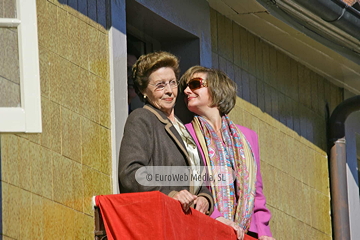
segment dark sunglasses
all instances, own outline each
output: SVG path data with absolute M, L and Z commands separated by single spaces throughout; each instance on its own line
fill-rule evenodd
M 201 78 L 192 78 L 187 84 L 187 85 L 192 91 L 198 89 L 202 87 L 207 87 L 206 80 Z

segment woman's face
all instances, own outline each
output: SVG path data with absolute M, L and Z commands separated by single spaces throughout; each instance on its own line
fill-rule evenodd
M 168 115 L 172 114 L 178 92 L 176 76 L 172 68 L 166 67 L 162 67 L 150 74 L 149 79 L 149 83 L 146 89 L 144 90 L 143 95 L 147 97 L 148 102 Z
M 210 94 L 209 93 L 208 87 L 203 87 L 193 90 L 192 90 L 187 86 L 184 91 L 185 95 L 186 95 L 185 102 L 187 106 L 190 111 L 196 113 L 194 114 L 202 115 L 201 113 L 205 111 L 209 108 L 212 103 Z M 207 77 L 207 73 L 203 73 L 199 72 L 201 73 L 195 73 L 192 77 L 191 79 L 196 78 L 201 78 L 206 82 Z

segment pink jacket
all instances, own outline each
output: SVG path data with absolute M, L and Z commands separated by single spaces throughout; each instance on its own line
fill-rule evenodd
M 260 160 L 258 138 L 256 132 L 243 126 L 237 125 L 238 127 L 243 133 L 251 146 L 252 150 L 253 150 L 257 165 L 256 190 L 254 205 L 254 212 L 252 217 L 249 231 L 257 233 L 259 237 L 262 236 L 272 236 L 269 225 L 268 225 L 271 217 L 271 213 L 266 207 L 266 199 L 263 193 L 263 187 L 261 174 L 260 169 Z M 203 160 L 205 161 L 205 157 L 195 133 L 192 123 L 189 123 L 185 125 L 197 145 Z M 213 214 L 210 216 L 214 219 L 223 215 L 215 208 Z M 203 163 L 206 165 L 206 162 Z

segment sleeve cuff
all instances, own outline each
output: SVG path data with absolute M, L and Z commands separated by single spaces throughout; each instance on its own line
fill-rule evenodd
M 223 217 L 223 215 L 219 212 L 217 208 L 214 208 L 214 210 L 212 214 L 209 216 L 214 219 L 215 219 L 219 217 Z
M 214 202 L 212 196 L 206 193 L 200 193 L 196 196 L 200 197 L 200 196 L 204 197 L 208 200 L 209 204 L 209 209 L 207 213 L 206 211 L 206 215 L 210 215 L 209 216 L 213 213 L 214 209 Z
M 168 196 L 172 198 L 179 192 L 177 191 L 171 191 L 169 194 L 168 192 Z

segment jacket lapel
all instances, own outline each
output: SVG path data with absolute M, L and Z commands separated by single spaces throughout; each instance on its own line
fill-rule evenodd
M 171 137 L 181 150 L 184 155 L 186 156 L 187 164 L 190 165 L 190 162 L 188 153 L 182 140 L 179 134 L 171 122 L 166 116 L 162 116 L 162 115 L 159 111 L 148 105 L 144 105 L 146 106 L 142 107 L 152 112 L 159 120 L 161 122 L 165 125 L 165 129 Z

